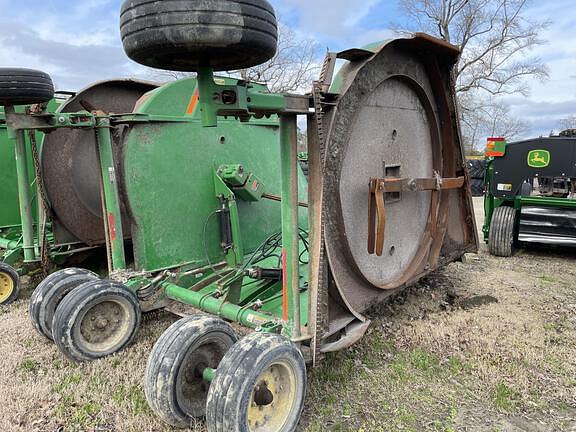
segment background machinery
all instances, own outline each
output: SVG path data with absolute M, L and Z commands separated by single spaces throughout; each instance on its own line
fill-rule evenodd
M 493 255 L 507 257 L 512 255 L 516 246 L 523 243 L 532 243 L 576 247 L 576 137 L 567 132 L 558 136 L 508 143 L 502 138 L 489 139 L 487 153 L 487 169 L 485 207 L 486 220 L 483 230 L 490 251 Z
M 349 347 L 363 336 L 369 325 L 365 311 L 435 269 L 477 249 L 468 177 L 459 136 L 451 70 L 460 52 L 454 47 L 423 34 L 327 55 L 320 78 L 309 95 L 273 95 L 263 85 L 214 76 L 214 71 L 246 68 L 269 60 L 277 49 L 277 24 L 273 8 L 264 0 L 229 0 L 156 2 L 133 0 L 124 2 L 121 15 L 121 36 L 127 56 L 149 67 L 196 72 L 198 77 L 179 81 L 146 92 L 125 112 L 104 109 L 95 103 L 57 114 L 18 115 L 7 109 L 7 124 L 18 136 L 31 129 L 52 129 L 64 135 L 54 146 L 71 146 L 70 153 L 94 151 L 94 178 L 77 176 L 76 221 L 60 222 L 78 240 L 106 243 L 109 259 L 109 279 L 103 280 L 86 270 L 68 269 L 52 274 L 38 286 L 31 301 L 31 318 L 37 329 L 73 360 L 84 361 L 112 354 L 126 347 L 136 334 L 142 311 L 185 304 L 198 311 L 176 322 L 158 340 L 149 358 L 144 387 L 149 405 L 165 422 L 184 428 L 199 417 L 205 417 L 209 431 L 293 431 L 303 408 L 306 386 L 306 363 L 315 364 L 324 354 Z M 307 117 L 309 180 L 298 169 L 297 115 Z M 59 194 L 58 176 L 42 178 L 49 194 Z M 240 341 L 229 321 L 254 330 Z M 333 80 L 336 59 L 347 63 Z M 0 103 L 10 105 L 11 99 L 0 92 Z M 63 199 L 66 212 L 74 209 Z M 72 138 L 79 132 L 87 139 Z

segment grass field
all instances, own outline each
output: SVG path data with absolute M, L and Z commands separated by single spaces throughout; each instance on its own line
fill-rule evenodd
M 300 429 L 304 431 L 381 431 L 576 432 L 576 254 L 562 254 L 539 250 L 522 251 L 509 260 L 490 257 L 483 247 L 479 255 L 470 257 L 463 263 L 455 263 L 438 272 L 385 305 L 381 305 L 370 313 L 374 322 L 366 338 L 350 350 L 328 357 L 310 376 L 307 406 Z M 0 422 L 0 431 L 166 431 L 171 430 L 154 418 L 145 401 L 141 383 L 148 354 L 155 340 L 176 319 L 167 313 L 143 324 L 135 344 L 118 356 L 89 364 L 76 365 L 65 360 L 55 347 L 36 334 L 27 318 L 28 290 L 19 302 L 0 310 L 2 368 L 0 372 L 0 390 L 4 407 Z M 192 430 L 203 431 L 204 427 L 200 422 Z

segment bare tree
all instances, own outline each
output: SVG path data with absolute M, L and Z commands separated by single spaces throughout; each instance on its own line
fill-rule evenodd
M 559 121 L 559 126 L 561 131 L 572 129 L 576 129 L 576 115 L 571 115 Z
M 319 46 L 314 40 L 298 36 L 292 29 L 279 23 L 279 37 L 277 54 L 270 61 L 254 67 L 237 71 L 224 72 L 223 75 L 266 84 L 272 92 L 284 93 L 291 92 L 301 92 L 308 91 L 311 83 L 321 66 L 317 61 Z M 153 70 L 153 75 L 158 79 L 168 81 L 194 76 L 192 73 Z
M 476 96 L 468 94 L 460 95 L 461 105 L 461 119 L 464 143 L 468 153 L 472 153 L 483 150 L 487 137 L 504 137 L 508 140 L 511 141 L 521 138 L 529 129 L 528 123 L 516 118 L 511 114 L 509 106 L 496 98 L 481 99 Z M 474 109 L 468 109 L 471 105 Z M 474 101 L 467 100 L 469 97 Z
M 462 128 L 470 148 L 478 148 L 483 145 L 486 135 L 500 135 L 512 140 L 527 130 L 526 123 L 512 117 L 508 106 L 498 101 L 497 96 L 518 93 L 526 96 L 529 90 L 525 78 L 547 79 L 548 75 L 547 69 L 540 59 L 530 56 L 530 50 L 544 43 L 538 36 L 550 23 L 530 20 L 524 16 L 530 0 L 399 0 L 401 8 L 414 24 L 412 30 L 425 31 L 461 47 L 462 53 L 455 69 L 456 89 L 458 95 Z
M 476 90 L 482 90 L 492 95 L 518 93 L 527 94 L 528 90 L 524 82 L 525 77 L 547 78 L 548 74 L 547 69 L 538 58 L 527 56 L 530 50 L 544 42 L 538 36 L 550 23 L 531 21 L 524 16 L 530 0 L 400 0 L 401 7 L 408 16 L 413 19 L 419 30 L 428 31 L 453 44 L 460 46 L 462 54 L 456 68 L 457 88 L 458 93 Z

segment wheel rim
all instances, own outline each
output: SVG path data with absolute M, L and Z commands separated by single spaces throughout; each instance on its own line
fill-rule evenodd
M 273 364 L 260 375 L 256 381 L 251 396 L 247 415 L 248 427 L 251 432 L 280 431 L 282 430 L 290 417 L 296 403 L 297 387 L 296 373 L 290 364 L 280 361 Z
M 210 337 L 201 342 L 201 345 L 194 346 L 187 352 L 177 376 L 176 383 L 176 395 L 179 407 L 187 416 L 198 417 L 205 415 L 205 409 L 210 383 L 203 378 L 203 373 L 206 368 L 216 369 L 222 359 L 231 346 L 232 340 L 228 345 L 224 341 L 215 337 Z
M 0 272 L 0 304 L 8 300 L 11 296 L 14 290 L 15 285 L 14 281 L 10 275 L 4 272 Z
M 122 299 L 106 299 L 89 308 L 80 319 L 80 325 L 76 327 L 76 340 L 88 351 L 99 353 L 105 353 L 113 350 L 117 347 L 122 345 L 130 336 L 135 322 L 135 317 L 129 301 Z

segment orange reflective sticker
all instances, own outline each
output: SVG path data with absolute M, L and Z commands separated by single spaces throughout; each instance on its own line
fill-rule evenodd
M 197 88 L 193 95 L 188 106 L 187 113 L 187 115 L 192 115 L 194 112 L 196 107 L 199 100 L 199 92 Z

